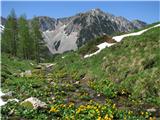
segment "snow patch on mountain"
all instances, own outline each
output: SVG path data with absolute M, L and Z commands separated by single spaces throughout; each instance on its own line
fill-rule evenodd
M 142 30 L 138 32 L 131 33 L 118 36 L 115 36 L 111 39 L 113 39 L 118 42 L 119 42 L 124 38 L 130 36 L 135 36 L 140 35 L 149 30 L 155 27 L 156 27 L 160 26 L 160 24 L 159 24 L 157 25 L 156 25 L 147 29 Z
M 2 25 L 0 25 L 0 33 L 4 31 L 4 26 Z
M 96 46 L 99 48 L 96 52 L 95 52 L 91 54 L 87 55 L 84 56 L 84 58 L 90 57 L 97 54 L 107 47 L 109 47 L 115 44 L 116 43 L 109 43 L 105 42 L 103 43 L 102 43 Z
M 153 28 L 158 27 L 160 26 L 160 24 L 156 25 L 152 27 L 142 30 L 138 32 L 131 33 L 118 36 L 113 37 L 111 38 L 118 42 L 120 42 L 123 38 L 131 36 L 135 36 L 140 35 L 149 30 Z M 116 43 L 109 43 L 106 42 L 102 43 L 96 46 L 99 48 L 99 49 L 95 52 L 91 54 L 85 55 L 84 58 L 87 58 L 97 54 L 107 47 L 109 47 L 115 44 Z

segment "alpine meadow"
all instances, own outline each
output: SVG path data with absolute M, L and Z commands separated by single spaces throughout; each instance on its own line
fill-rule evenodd
M 3 1 L 1 5 L 2 9 L 2 13 L 0 25 L 1 41 L 1 86 L 0 93 L 1 119 L 4 120 L 160 120 L 160 31 L 159 8 L 159 1 L 143 1 L 136 2 L 116 1 L 112 2 L 102 1 L 98 2 L 92 1 L 88 2 L 64 1 L 59 2 L 55 1 Z M 136 8 L 140 12 L 136 14 Z M 57 17 L 56 15 L 62 16 Z

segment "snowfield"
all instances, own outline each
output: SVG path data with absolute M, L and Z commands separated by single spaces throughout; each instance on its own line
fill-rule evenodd
M 0 106 L 1 106 L 6 104 L 7 103 L 3 101 L 1 97 L 5 95 L 0 89 Z
M 134 36 L 140 35 L 149 30 L 153 28 L 158 27 L 160 26 L 160 24 L 156 25 L 152 27 L 142 30 L 138 32 L 131 33 L 118 36 L 115 36 L 111 38 L 113 39 L 118 42 L 119 42 L 125 38 L 125 37 Z M 85 55 L 84 58 L 87 58 L 97 54 L 107 47 L 109 47 L 115 44 L 116 43 L 108 43 L 106 42 L 102 43 L 96 46 L 100 49 L 95 52 L 91 54 Z
M 112 39 L 113 39 L 118 42 L 119 42 L 124 38 L 130 36 L 135 36 L 140 35 L 149 30 L 155 27 L 159 27 L 160 25 L 159 23 L 158 25 L 156 25 L 147 29 L 142 30 L 138 32 L 131 33 L 118 36 L 113 37 Z
M 84 56 L 84 58 L 90 57 L 97 54 L 98 53 L 102 51 L 100 50 L 106 49 L 104 48 L 109 47 L 115 44 L 116 43 L 108 43 L 106 42 L 102 43 L 96 46 L 100 49 L 95 52 L 91 54 L 87 55 Z
M 4 26 L 2 25 L 0 25 L 0 33 L 4 31 Z
M 14 101 L 19 102 L 19 100 L 17 99 L 9 99 L 5 102 L 4 100 L 3 102 L 2 96 L 8 95 L 6 94 L 8 93 L 3 93 L 0 89 L 0 106 L 2 106 L 6 104 L 11 101 Z

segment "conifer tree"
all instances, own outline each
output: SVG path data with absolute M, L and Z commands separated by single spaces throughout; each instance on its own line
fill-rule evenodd
M 1 47 L 2 52 L 11 53 L 11 44 L 12 36 L 11 28 L 11 24 L 10 20 L 11 22 L 11 18 L 12 17 L 8 16 L 6 21 L 5 28 L 2 34 L 2 38 Z
M 42 35 L 40 29 L 40 25 L 39 20 L 35 17 L 34 17 L 31 24 L 32 24 L 32 37 L 34 38 L 32 38 L 34 41 L 34 46 L 35 58 L 38 64 L 40 62 L 41 58 L 41 53 L 40 55 L 41 51 L 41 48 L 43 43 L 42 42 L 42 38 L 43 40 Z
M 33 43 L 30 35 L 28 21 L 27 23 L 26 17 L 27 16 L 23 15 L 19 18 L 19 35 L 18 33 L 19 37 L 19 55 L 25 59 L 31 59 L 31 57 L 33 50 L 33 46 L 32 48 Z
M 14 56 L 18 55 L 17 54 L 17 49 L 18 37 L 18 33 L 17 20 L 16 15 L 14 9 L 12 9 L 10 15 L 8 16 L 4 31 L 2 35 L 2 51 L 5 52 L 12 54 Z

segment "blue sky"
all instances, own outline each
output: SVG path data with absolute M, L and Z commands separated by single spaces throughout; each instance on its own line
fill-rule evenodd
M 18 17 L 22 14 L 24 14 L 25 13 L 29 19 L 33 17 L 34 16 L 49 16 L 55 18 L 65 17 L 74 15 L 80 12 L 84 12 L 94 8 L 99 8 L 105 12 L 107 12 L 113 14 L 117 16 L 122 16 L 130 20 L 132 20 L 137 19 L 142 20 L 148 23 L 152 23 L 160 20 L 160 14 L 159 12 L 160 2 L 156 1 L 134 1 L 130 2 L 124 1 L 105 1 L 101 2 L 95 1 L 90 2 L 82 1 L 78 2 L 74 1 L 67 2 L 61 1 L 62 2 L 50 1 L 38 1 L 40 2 L 32 1 L 6 1 L 2 1 L 1 6 L 2 4 L 2 16 L 5 17 L 9 14 L 11 9 L 14 8 Z

